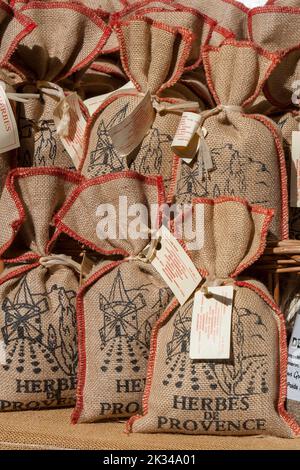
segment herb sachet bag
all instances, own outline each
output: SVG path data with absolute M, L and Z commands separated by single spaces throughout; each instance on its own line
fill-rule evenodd
M 53 216 L 62 205 L 70 192 L 80 182 L 80 177 L 72 172 L 54 168 L 41 169 L 15 169 L 8 176 L 5 188 L 0 199 L 1 224 L 0 243 L 0 254 L 5 263 L 5 268 L 0 277 L 0 339 L 1 351 L 0 378 L 0 411 L 20 411 L 74 405 L 77 376 L 77 368 L 78 358 L 75 301 L 79 283 L 79 266 L 68 257 L 54 251 L 49 245 L 53 229 L 51 222 Z
M 190 251 L 190 257 L 205 279 L 200 288 L 182 307 L 174 299 L 156 323 L 152 333 L 146 385 L 143 401 L 143 413 L 131 419 L 127 427 L 134 432 L 158 432 L 194 434 L 243 435 L 268 434 L 283 437 L 291 437 L 299 434 L 300 429 L 284 409 L 286 390 L 285 382 L 287 362 L 286 333 L 283 317 L 264 285 L 256 281 L 241 278 L 240 274 L 262 254 L 266 243 L 266 238 L 273 211 L 257 206 L 250 206 L 246 201 L 236 198 L 225 197 L 214 199 L 195 199 L 195 207 L 200 204 L 204 209 L 204 244 L 200 250 Z M 196 342 L 196 349 L 191 347 L 191 338 Z M 196 329 L 191 332 L 192 316 Z M 228 293 L 228 289 L 233 289 L 233 296 Z
M 193 134 L 198 140 L 199 147 L 194 147 L 194 151 L 186 161 L 181 160 L 177 168 L 176 187 L 176 203 L 190 202 L 195 197 L 237 196 L 245 198 L 252 204 L 257 204 L 270 208 L 275 208 L 275 215 L 270 228 L 270 237 L 282 239 L 288 237 L 288 204 L 285 161 L 281 135 L 277 127 L 270 119 L 258 114 L 248 114 L 248 109 L 259 93 L 272 70 L 279 61 L 276 55 L 262 52 L 251 43 L 231 40 L 227 40 L 219 47 L 205 46 L 202 52 L 208 85 L 216 103 L 215 109 L 205 111 L 198 116 L 198 127 L 197 134 Z M 186 147 L 191 149 L 195 144 L 194 137 Z M 172 147 L 177 154 L 182 156 L 181 149 Z
M 66 102 L 64 88 L 73 85 L 66 81 L 71 75 L 81 75 L 101 50 L 110 33 L 110 29 L 95 12 L 74 2 L 30 2 L 21 8 L 20 12 L 35 24 L 35 28 L 25 37 L 19 36 L 15 42 L 14 52 L 9 63 L 16 68 L 23 77 L 23 82 L 16 91 L 29 93 L 40 94 L 40 98 L 19 105 L 18 122 L 21 146 L 18 152 L 18 165 L 23 167 L 34 166 L 56 166 L 74 169 L 73 159 L 63 145 L 60 137 L 69 138 L 74 145 L 80 146 L 80 142 L 76 142 L 74 123 L 81 119 L 81 125 L 84 129 L 85 121 L 84 107 L 76 95 L 71 95 L 74 102 Z M 54 111 L 60 105 L 58 116 L 62 121 L 61 126 L 57 130 L 54 120 Z
M 172 297 L 171 291 L 151 264 L 147 263 L 141 254 L 151 240 L 150 228 L 158 228 L 160 206 L 164 201 L 164 193 L 161 177 L 142 176 L 136 173 L 127 171 L 98 177 L 82 184 L 71 196 L 55 219 L 58 234 L 63 232 L 104 257 L 98 262 L 78 293 L 77 304 L 77 312 L 79 352 L 79 367 L 76 409 L 73 414 L 73 422 L 92 422 L 100 420 L 131 416 L 140 409 L 146 374 L 151 328 Z M 137 208 L 141 208 L 143 225 L 138 229 L 138 223 L 134 220 Z M 110 223 L 115 217 L 116 229 L 107 230 L 108 237 L 104 238 L 105 225 Z M 131 230 L 135 225 L 142 235 L 136 237 Z M 84 219 L 77 217 L 83 206 L 86 210 Z M 126 207 L 121 206 L 126 198 Z M 149 222 L 151 212 L 153 224 Z
M 194 38 L 192 33 L 187 29 L 165 25 L 148 18 L 120 22 L 115 28 L 119 38 L 122 63 L 127 76 L 133 85 L 133 90 L 121 90 L 112 95 L 96 110 L 87 124 L 84 155 L 82 161 L 82 172 L 88 179 L 101 175 L 131 169 L 143 174 L 162 174 L 168 193 L 172 193 L 173 189 L 170 185 L 177 162 L 171 149 L 172 139 L 180 121 L 182 109 L 197 109 L 205 107 L 201 99 L 187 87 L 182 84 L 174 93 L 168 89 L 178 83 L 189 59 Z

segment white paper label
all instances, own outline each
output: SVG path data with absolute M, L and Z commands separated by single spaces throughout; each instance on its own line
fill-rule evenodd
M 153 122 L 155 113 L 152 105 L 150 92 L 148 91 L 141 101 L 127 117 L 121 122 L 108 130 L 110 136 L 112 140 L 113 144 L 119 155 L 124 156 L 128 156 L 142 141 L 149 130 Z
M 298 313 L 296 317 L 295 323 L 290 341 L 288 353 L 287 381 L 287 398 L 293 400 L 300 402 L 300 300 L 298 306 Z
M 181 305 L 183 305 L 191 295 L 200 283 L 202 278 L 195 266 L 181 245 L 165 226 L 160 229 L 161 243 L 161 248 L 156 252 L 156 256 L 151 263 L 159 273 L 177 298 Z
M 290 203 L 291 207 L 300 207 L 300 131 L 292 131 L 292 152 L 291 173 L 291 177 L 290 198 Z
M 13 110 L 4 90 L 2 86 L 0 86 L 0 154 L 20 147 L 20 144 L 18 130 Z
M 6 351 L 5 344 L 3 340 L 0 340 L 0 365 L 6 365 Z
M 84 103 L 86 106 L 88 110 L 90 115 L 92 115 L 101 105 L 104 101 L 117 92 L 128 90 L 136 90 L 136 89 L 131 81 L 127 83 L 122 87 L 115 91 L 93 97 L 85 100 Z
M 200 291 L 196 292 L 194 299 L 190 340 L 190 359 L 230 359 L 230 353 L 231 325 L 233 300 L 233 286 L 208 287 L 208 291 L 214 295 L 208 298 Z
M 76 168 L 78 168 L 83 154 L 83 146 L 84 136 L 86 125 L 86 121 L 84 116 L 80 108 L 79 99 L 77 93 L 72 93 L 63 99 L 55 109 L 53 115 L 54 122 L 57 128 L 61 120 L 63 111 L 63 104 L 66 100 L 70 107 L 70 120 L 69 135 L 66 137 L 60 136 L 61 141 L 67 151 L 72 159 Z
M 191 112 L 184 112 L 181 119 L 171 146 L 175 154 L 180 157 L 183 161 L 187 163 L 191 163 L 194 157 L 198 151 L 200 142 L 200 137 L 197 133 L 201 120 L 201 115 Z M 206 137 L 208 131 L 204 128 L 202 128 L 203 136 Z

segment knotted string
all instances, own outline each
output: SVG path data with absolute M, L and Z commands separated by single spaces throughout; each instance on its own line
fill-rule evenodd
M 43 266 L 47 268 L 49 268 L 55 266 L 66 266 L 71 268 L 78 273 L 81 274 L 82 270 L 82 264 L 78 263 L 75 261 L 69 256 L 68 256 L 61 254 L 49 254 L 51 255 L 44 256 L 39 259 L 39 263 Z
M 47 81 L 37 81 L 37 88 L 43 93 L 49 96 L 52 96 L 59 99 L 59 103 L 63 102 L 62 109 L 62 115 L 59 123 L 56 127 L 57 133 L 60 137 L 66 137 L 69 135 L 71 118 L 70 115 L 70 106 L 65 100 L 65 95 L 63 89 L 58 85 L 54 83 Z
M 23 93 L 11 92 L 7 91 L 7 85 L 4 81 L 0 81 L 0 85 L 4 90 L 8 99 L 14 101 L 18 102 L 25 103 L 29 102 L 32 99 L 39 99 L 40 95 L 39 94 L 31 93 Z
M 217 287 L 225 285 L 233 285 L 234 283 L 234 279 L 230 278 L 218 278 L 217 276 L 213 275 L 208 275 L 205 280 L 205 282 L 201 285 L 199 289 L 206 296 L 204 297 L 211 298 L 215 295 L 211 292 L 209 290 L 210 287 Z

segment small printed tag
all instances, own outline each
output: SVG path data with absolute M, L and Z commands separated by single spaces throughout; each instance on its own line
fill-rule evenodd
M 199 148 L 199 137 L 196 133 L 199 127 L 201 120 L 201 115 L 191 112 L 184 112 L 183 114 L 172 143 L 172 148 L 175 154 L 183 159 L 185 162 L 190 163 L 196 154 Z
M 207 288 L 212 297 L 206 297 L 202 291 L 195 292 L 190 339 L 190 359 L 229 359 L 230 355 L 231 332 L 231 328 L 233 297 L 234 291 L 233 286 L 220 286 Z
M 181 245 L 165 226 L 162 226 L 159 232 L 161 239 L 161 248 L 156 252 L 156 256 L 151 262 L 154 267 L 159 273 L 177 298 L 181 305 L 183 305 L 201 282 L 202 278 L 195 266 Z
M 292 131 L 292 152 L 291 173 L 291 177 L 290 198 L 290 207 L 300 207 L 300 131 Z
M 5 92 L 2 86 L 0 86 L 0 153 L 4 153 L 17 148 L 21 146 L 20 145 L 18 130 L 13 110 Z
M 136 90 L 136 89 L 131 81 L 127 83 L 122 87 L 117 90 L 101 95 L 96 96 L 85 100 L 84 103 L 86 106 L 88 110 L 90 115 L 92 115 L 101 105 L 104 101 L 114 94 L 121 91 L 130 90 Z
M 300 401 L 300 300 L 298 306 L 298 314 L 297 314 L 292 334 L 289 345 L 288 356 L 287 379 L 287 398 L 296 401 Z
M 76 169 L 78 168 L 83 154 L 83 146 L 84 134 L 86 126 L 86 121 L 84 116 L 80 108 L 79 99 L 77 93 L 71 93 L 62 100 L 60 102 L 54 110 L 53 117 L 56 128 L 58 127 L 60 123 L 63 116 L 63 107 L 65 102 L 69 104 L 70 110 L 69 108 L 70 117 L 69 134 L 67 137 L 61 136 L 60 137 L 62 143 L 72 159 Z
M 112 140 L 113 144 L 119 155 L 126 157 L 140 144 L 152 125 L 155 113 L 152 105 L 150 92 L 148 91 L 145 95 L 142 100 L 127 117 L 125 117 L 123 121 L 108 130 L 109 134 Z
M 6 351 L 5 344 L 3 340 L 0 340 L 0 365 L 6 365 Z

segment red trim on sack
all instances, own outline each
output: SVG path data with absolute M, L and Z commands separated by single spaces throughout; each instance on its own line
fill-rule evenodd
M 173 27 L 153 20 L 150 18 L 136 16 L 127 21 L 115 23 L 114 28 L 118 37 L 120 46 L 120 53 L 122 64 L 126 74 L 134 84 L 138 91 L 142 91 L 141 87 L 135 77 L 131 73 L 128 61 L 124 37 L 122 29 L 123 26 L 127 27 L 134 21 L 140 21 L 149 24 L 155 28 L 164 30 L 175 36 L 179 33 L 185 42 L 184 48 L 178 65 L 177 66 L 177 72 L 155 92 L 157 94 L 176 83 L 185 70 L 184 66 L 190 51 L 195 35 L 190 31 L 184 28 L 178 27 Z
M 18 11 L 25 12 L 30 10 L 41 9 L 69 9 L 77 12 L 85 16 L 91 20 L 96 26 L 98 26 L 102 33 L 102 35 L 95 48 L 89 55 L 75 66 L 68 71 L 65 75 L 59 75 L 55 79 L 55 81 L 63 80 L 71 75 L 89 64 L 99 54 L 100 54 L 103 48 L 112 32 L 112 30 L 96 13 L 96 11 L 89 8 L 81 4 L 73 2 L 44 2 L 34 1 L 27 4 Z
M 287 424 L 296 437 L 300 435 L 300 427 L 292 416 L 285 410 L 285 402 L 287 394 L 287 366 L 288 356 L 286 332 L 285 321 L 284 317 L 280 309 L 270 297 L 258 287 L 246 281 L 236 281 L 234 285 L 247 288 L 253 291 L 261 297 L 274 312 L 278 316 L 279 322 L 279 373 L 280 377 L 279 384 L 279 394 L 277 408 L 279 415 Z
M 142 175 L 136 172 L 130 171 L 123 171 L 104 175 L 84 181 L 82 184 L 75 189 L 61 209 L 54 217 L 54 223 L 58 230 L 54 235 L 51 242 L 56 239 L 61 232 L 65 233 L 82 244 L 103 255 L 116 255 L 129 256 L 130 254 L 126 250 L 120 249 L 105 250 L 86 239 L 80 236 L 73 230 L 63 222 L 63 218 L 69 211 L 72 207 L 74 203 L 83 191 L 92 186 L 104 184 L 110 181 L 117 180 L 125 178 L 130 179 L 137 179 L 149 185 L 156 186 L 158 195 L 158 205 L 161 206 L 165 200 L 165 194 L 163 180 L 162 176 L 150 176 Z
M 244 107 L 253 102 L 258 96 L 262 89 L 264 84 L 267 80 L 274 69 L 280 62 L 280 58 L 277 54 L 269 52 L 261 48 L 261 47 L 250 41 L 238 41 L 234 39 L 225 39 L 221 46 L 213 46 L 209 45 L 203 46 L 202 50 L 203 62 L 206 74 L 207 83 L 212 94 L 217 104 L 221 104 L 221 101 L 215 89 L 212 77 L 211 66 L 209 58 L 209 52 L 219 52 L 223 47 L 227 45 L 242 48 L 247 48 L 255 50 L 258 54 L 263 56 L 272 62 L 271 63 L 266 72 L 262 80 L 258 83 L 255 92 L 240 106 Z
M 34 264 L 27 266 L 23 266 L 7 274 L 2 277 L 0 276 L 0 285 L 1 285 L 10 280 L 35 268 L 41 265 L 39 264 L 41 263 L 34 263 Z
M 19 22 L 25 28 L 17 34 L 11 43 L 7 51 L 5 56 L 1 62 L 1 66 L 5 66 L 10 65 L 12 71 L 19 70 L 7 62 L 10 58 L 14 52 L 17 46 L 20 41 L 37 27 L 37 24 L 33 21 L 20 13 L 20 12 L 9 7 L 9 5 L 1 3 L 1 7 L 5 10 L 12 15 L 11 21 L 15 20 Z
M 48 175 L 61 177 L 67 181 L 78 183 L 84 178 L 79 174 L 71 171 L 53 167 L 36 167 L 34 168 L 18 168 L 11 170 L 7 177 L 6 181 L 5 186 L 12 198 L 14 202 L 19 213 L 19 218 L 15 220 L 11 223 L 12 233 L 11 237 L 4 245 L 0 247 L 0 257 L 10 247 L 14 240 L 20 228 L 24 222 L 26 218 L 26 214 L 24 209 L 22 200 L 20 198 L 18 193 L 15 188 L 15 180 L 19 178 L 23 178 L 29 176 Z
M 84 390 L 86 378 L 86 366 L 87 362 L 86 357 L 86 350 L 85 346 L 86 342 L 85 324 L 84 301 L 84 295 L 86 290 L 106 273 L 116 267 L 124 263 L 124 260 L 113 262 L 105 266 L 92 275 L 80 289 L 77 294 L 76 306 L 78 341 L 79 367 L 78 370 L 77 381 L 76 404 L 71 417 L 72 424 L 76 424 L 80 418 L 83 409 L 84 401 Z
M 142 414 L 137 415 L 133 416 L 127 421 L 126 426 L 126 430 L 128 433 L 132 431 L 132 427 L 134 422 L 148 414 L 149 400 L 154 372 L 155 362 L 156 357 L 157 347 L 158 334 L 161 327 L 165 321 L 180 304 L 178 300 L 174 299 L 164 312 L 157 322 L 155 324 L 152 330 L 150 344 L 150 349 L 147 370 L 146 379 L 146 383 L 143 397 L 142 402 Z
M 116 70 L 116 67 L 107 65 L 107 64 L 103 65 L 98 62 L 95 62 L 91 64 L 90 69 L 94 71 L 94 70 L 98 72 L 102 72 L 115 76 L 119 78 L 126 78 L 126 76 L 120 68 L 120 70 Z
M 2 258 L 3 262 L 9 264 L 21 263 L 31 261 L 31 262 L 34 261 L 38 260 L 40 257 L 40 255 L 36 254 L 32 252 L 33 253 L 28 253 L 15 258 L 9 258 L 11 259 L 6 258 Z
M 288 239 L 289 235 L 289 205 L 288 198 L 289 200 L 288 189 L 288 180 L 286 166 L 285 156 L 280 137 L 280 132 L 277 127 L 275 121 L 273 126 L 269 119 L 262 115 L 254 115 L 247 115 L 252 119 L 257 120 L 261 122 L 269 129 L 272 134 L 274 139 L 278 157 L 280 170 L 281 192 L 281 239 L 283 240 Z
M 246 13 L 247 13 L 251 10 L 250 9 L 240 2 L 235 0 L 221 0 L 225 3 L 230 4 L 241 10 Z

